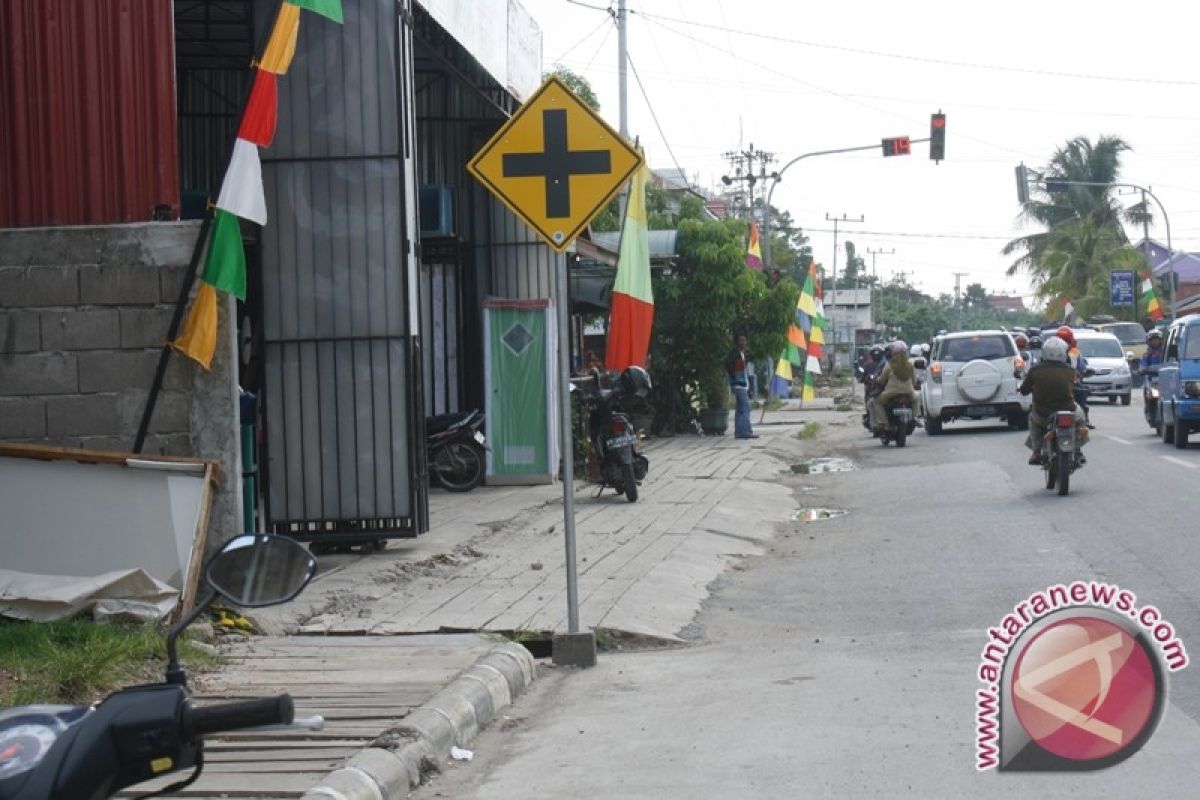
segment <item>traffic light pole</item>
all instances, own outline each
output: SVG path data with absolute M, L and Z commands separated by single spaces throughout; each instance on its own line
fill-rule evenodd
M 1173 263 L 1175 256 L 1172 245 L 1171 230 L 1168 216 L 1163 205 L 1157 196 L 1147 188 L 1135 184 L 1120 182 L 1098 182 L 1076 181 L 1054 178 L 1048 180 L 1042 175 L 1037 175 L 1035 180 L 1044 184 L 1048 193 L 1050 183 L 1060 186 L 1086 186 L 1124 188 L 1132 189 L 1140 192 L 1154 200 L 1162 213 L 1167 241 L 1168 258 L 1166 263 L 1168 268 L 1169 320 L 1173 322 L 1175 318 L 1175 272 Z
M 765 247 L 763 255 L 766 270 L 769 274 L 771 266 L 770 227 L 770 218 L 771 202 L 774 190 L 787 170 L 794 164 L 804 159 L 819 156 L 871 150 L 877 150 L 881 147 L 878 142 L 870 145 L 818 151 L 802 154 L 789 161 L 775 173 L 771 186 L 767 193 L 766 206 L 763 217 L 763 240 Z M 910 139 L 911 143 L 929 142 L 929 138 Z

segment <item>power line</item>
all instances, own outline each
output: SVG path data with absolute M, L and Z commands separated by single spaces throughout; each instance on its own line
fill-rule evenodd
M 570 4 L 594 10 L 603 11 L 607 13 L 612 13 L 612 6 L 599 6 L 582 2 L 579 0 L 565 0 Z
M 1172 79 L 1141 78 L 1060 71 L 950 60 L 873 50 L 797 39 L 755 31 L 749 31 L 662 15 L 638 12 L 644 17 L 670 21 L 690 26 L 723 31 L 728 34 L 735 34 L 752 37 L 758 40 L 767 40 L 809 47 L 862 55 L 946 66 L 963 67 L 1033 75 L 1142 84 L 1192 86 L 1200 86 L 1200 81 Z
M 916 238 L 953 239 L 966 240 L 986 240 L 1009 241 L 1017 237 L 1013 235 L 1004 236 L 998 235 L 919 232 L 900 232 L 856 230 L 854 235 L 889 236 Z M 817 233 L 835 233 L 834 228 L 824 229 L 802 226 L 801 230 L 806 233 L 812 232 Z
M 693 189 L 677 159 L 667 139 L 654 109 L 654 105 L 650 102 L 643 83 L 630 55 L 626 52 L 626 58 L 633 73 L 637 84 L 661 138 L 680 176 L 689 190 Z
M 599 24 L 583 37 L 565 50 L 556 58 L 550 63 L 558 64 L 568 55 L 590 38 L 610 21 L 604 18 Z
M 676 35 L 699 43 L 733 58 L 742 60 L 763 70 L 785 77 L 794 82 L 802 84 L 829 96 L 837 98 L 847 103 L 871 110 L 880 114 L 897 118 L 911 124 L 915 121 L 911 117 L 855 99 L 854 95 L 847 95 L 801 79 L 793 73 L 788 73 L 753 60 L 715 44 L 670 27 L 654 20 L 652 23 Z M 1000 150 L 1006 151 L 1023 158 L 1038 159 L 1037 155 L 1000 144 L 964 134 L 956 134 L 961 138 L 967 139 Z

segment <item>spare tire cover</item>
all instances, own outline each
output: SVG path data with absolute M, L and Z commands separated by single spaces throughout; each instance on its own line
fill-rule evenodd
M 986 360 L 978 359 L 970 362 L 961 369 L 957 378 L 957 386 L 962 395 L 972 401 L 981 402 L 991 399 L 998 391 L 1002 382 L 1001 373 L 997 366 Z

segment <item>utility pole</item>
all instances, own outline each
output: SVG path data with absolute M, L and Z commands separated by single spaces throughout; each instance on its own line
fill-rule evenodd
M 730 174 L 723 175 L 721 179 L 726 186 L 730 186 L 735 182 L 743 182 L 747 184 L 747 202 L 745 208 L 739 202 L 734 207 L 734 216 L 750 219 L 754 219 L 755 197 L 755 188 L 761 180 L 764 190 L 766 178 L 777 179 L 777 173 L 767 173 L 767 166 L 777 160 L 775 154 L 755 149 L 751 142 L 747 150 L 729 151 L 721 155 L 730 163 Z M 758 170 L 755 169 L 755 162 L 758 162 Z M 764 217 L 767 212 L 764 208 Z
M 845 213 L 840 217 L 832 216 L 826 211 L 825 220 L 834 223 L 834 240 L 832 277 L 833 291 L 837 291 L 838 238 L 839 222 L 865 223 L 865 216 L 860 214 L 858 219 L 849 218 Z M 836 366 L 837 344 L 838 336 L 835 322 L 833 321 L 832 305 L 826 308 L 826 319 L 830 322 L 831 344 L 830 371 Z
M 618 34 L 618 65 L 619 87 L 619 132 L 627 141 L 629 137 L 628 125 L 627 78 L 627 10 L 626 6 L 627 0 L 618 0 L 616 19 Z
M 960 284 L 961 278 L 966 276 L 970 273 L 962 272 L 956 272 L 952 273 L 955 278 L 955 301 L 957 308 L 957 325 L 961 330 L 962 326 L 962 311 L 963 305 L 960 293 Z
M 871 255 L 872 277 L 870 303 L 872 318 L 877 326 L 882 323 L 882 289 L 880 286 L 880 317 L 876 317 L 874 303 L 875 293 L 875 289 L 878 283 L 876 267 L 876 256 L 880 254 L 887 255 L 891 255 L 896 253 L 894 247 L 888 250 L 868 248 L 866 252 Z

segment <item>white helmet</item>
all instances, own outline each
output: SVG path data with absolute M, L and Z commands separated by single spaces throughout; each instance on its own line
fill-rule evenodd
M 893 353 L 900 354 L 907 352 L 908 348 L 904 341 L 898 339 L 891 343 L 890 349 Z
M 922 357 L 923 355 L 922 346 L 919 344 L 913 344 L 909 349 L 909 354 L 914 358 Z
M 1068 359 L 1068 347 L 1066 342 L 1061 338 L 1057 336 L 1051 336 L 1043 342 L 1041 350 L 1041 358 L 1042 360 L 1066 363 Z

